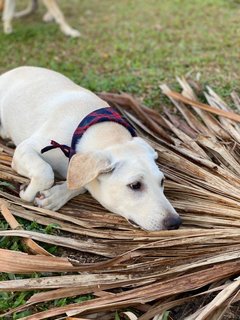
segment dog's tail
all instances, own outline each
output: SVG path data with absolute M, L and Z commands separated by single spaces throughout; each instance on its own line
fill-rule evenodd
M 19 18 L 28 16 L 35 12 L 37 10 L 38 6 L 38 0 L 30 0 L 29 4 L 27 8 L 21 11 L 15 13 L 14 16 L 15 18 Z

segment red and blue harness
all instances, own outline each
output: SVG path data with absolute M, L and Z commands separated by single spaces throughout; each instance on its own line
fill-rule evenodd
M 64 155 L 70 159 L 76 152 L 76 148 L 77 144 L 81 138 L 88 128 L 98 123 L 104 122 L 108 121 L 113 122 L 120 124 L 126 128 L 131 134 L 134 138 L 137 135 L 133 127 L 117 112 L 111 107 L 103 108 L 94 111 L 87 115 L 79 124 L 73 134 L 72 138 L 71 147 L 63 144 L 60 144 L 53 140 L 51 141 L 51 145 L 46 147 L 41 150 L 41 153 L 44 153 L 48 151 L 53 149 L 60 148 Z

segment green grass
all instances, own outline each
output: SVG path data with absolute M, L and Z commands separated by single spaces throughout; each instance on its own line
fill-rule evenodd
M 158 106 L 161 98 L 158 86 L 163 82 L 173 82 L 175 76 L 198 72 L 202 73 L 202 81 L 207 82 L 218 88 L 225 95 L 238 86 L 239 78 L 239 44 L 240 30 L 239 25 L 240 1 L 227 0 L 148 0 L 123 0 L 119 1 L 105 0 L 74 0 L 59 2 L 70 24 L 80 30 L 83 36 L 79 39 L 68 39 L 60 32 L 55 24 L 44 24 L 41 20 L 44 10 L 42 6 L 36 15 L 23 20 L 14 21 L 14 34 L 7 36 L 0 33 L 0 68 L 1 72 L 20 65 L 31 65 L 47 67 L 63 73 L 78 83 L 95 91 L 128 91 L 144 99 L 148 105 Z
M 240 74 L 239 70 L 240 38 L 239 18 L 240 12 L 240 1 L 228 0 L 123 0 L 119 1 L 105 0 L 63 0 L 59 0 L 60 5 L 70 24 L 81 31 L 82 35 L 81 39 L 69 39 L 63 35 L 55 24 L 44 24 L 41 20 L 44 10 L 42 5 L 37 14 L 22 20 L 14 21 L 14 33 L 8 36 L 0 32 L 0 72 L 4 72 L 12 68 L 22 65 L 30 65 L 51 68 L 64 74 L 83 86 L 95 91 L 124 91 L 129 92 L 144 100 L 150 107 L 161 107 L 161 103 L 166 102 L 159 91 L 159 85 L 164 82 L 174 84 L 176 76 L 201 73 L 201 82 L 210 84 L 221 96 L 227 96 L 234 89 L 238 89 Z M 22 304 L 29 296 L 25 293 L 3 293 L 0 297 L 0 309 L 4 310 Z M 20 240 L 14 239 L 1 239 L 0 247 L 16 250 L 22 250 Z M 27 223 L 21 220 L 26 229 L 36 229 L 42 232 L 52 232 L 53 226 L 45 228 L 33 223 Z M 0 280 L 6 280 L 17 275 L 1 275 Z M 8 225 L 1 220 L 0 229 L 6 229 Z M 20 0 L 17 5 L 24 6 L 28 0 Z M 67 304 L 69 300 L 52 302 L 58 304 Z M 56 248 L 46 247 L 53 252 Z M 116 319 L 120 316 L 116 313 Z

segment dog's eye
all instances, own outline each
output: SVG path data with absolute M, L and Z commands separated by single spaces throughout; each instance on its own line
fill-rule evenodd
M 128 185 L 129 188 L 135 191 L 140 190 L 142 187 L 142 183 L 140 181 L 136 181 L 138 182 L 135 182 L 131 184 Z
M 160 183 L 161 187 L 163 187 L 165 179 L 164 177 L 161 181 L 161 185 Z

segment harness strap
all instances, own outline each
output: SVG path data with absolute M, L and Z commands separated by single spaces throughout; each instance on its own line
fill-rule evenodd
M 65 156 L 69 158 L 70 157 L 71 149 L 69 146 L 62 144 L 60 144 L 53 140 L 50 141 L 51 145 L 49 146 L 44 147 L 41 151 L 42 154 L 48 151 L 53 149 L 60 148 L 62 152 L 63 152 Z

